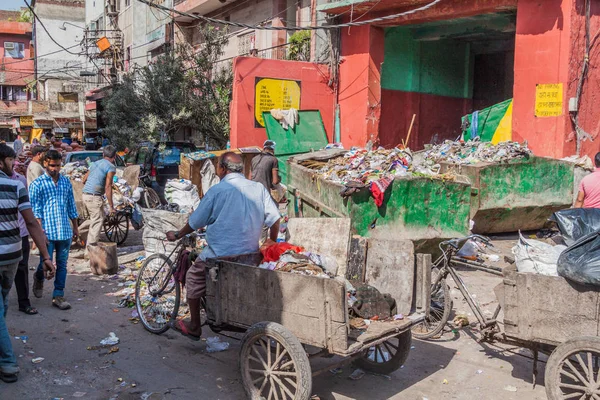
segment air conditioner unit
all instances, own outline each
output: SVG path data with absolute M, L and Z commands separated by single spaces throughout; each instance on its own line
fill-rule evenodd
M 14 50 L 15 48 L 15 43 L 13 42 L 4 42 L 4 49 L 7 50 Z

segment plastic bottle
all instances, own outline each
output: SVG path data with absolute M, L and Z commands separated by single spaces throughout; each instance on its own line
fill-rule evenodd
M 228 140 L 226 145 L 226 149 L 230 149 L 231 145 L 230 146 L 230 141 Z

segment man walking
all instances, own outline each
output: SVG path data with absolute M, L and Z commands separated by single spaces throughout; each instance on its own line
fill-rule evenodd
M 221 179 L 220 183 L 212 187 L 206 194 L 184 228 L 177 232 L 167 232 L 167 240 L 174 241 L 202 227 L 206 227 L 206 238 L 208 245 L 198 257 L 186 274 L 186 290 L 190 313 L 191 322 L 178 321 L 173 324 L 173 328 L 192 340 L 198 340 L 201 334 L 200 303 L 206 289 L 205 272 L 207 258 L 219 257 L 257 252 L 259 248 L 259 241 L 263 226 L 269 227 L 271 240 L 277 240 L 280 214 L 266 189 L 261 185 L 246 179 L 242 174 L 243 164 L 241 157 L 234 153 L 228 152 L 223 154 L 217 166 L 217 173 Z
M 13 148 L 16 154 L 16 156 L 19 156 L 23 151 L 24 145 L 22 139 L 20 135 L 17 135 L 17 137 L 15 141 L 13 143 Z
M 269 193 L 280 183 L 280 178 L 278 172 L 278 161 L 274 154 L 275 142 L 271 140 L 264 141 L 263 151 L 252 159 L 252 180 L 260 183 L 266 188 Z
M 83 180 L 85 184 L 83 190 L 83 202 L 89 216 L 90 223 L 87 241 L 87 245 L 94 245 L 98 243 L 105 216 L 103 206 L 103 195 L 106 195 L 110 214 L 114 213 L 112 189 L 113 178 L 116 172 L 115 162 L 116 154 L 116 147 L 109 145 L 103 149 L 103 159 L 97 161 L 93 163 Z
M 72 307 L 64 298 L 64 291 L 67 275 L 67 264 L 72 238 L 79 235 L 78 228 L 77 213 L 72 186 L 68 178 L 60 174 L 62 155 L 57 150 L 50 150 L 46 153 L 47 167 L 46 173 L 34 181 L 29 188 L 34 216 L 39 220 L 48 240 L 47 248 L 51 258 L 56 250 L 56 277 L 54 283 L 54 288 L 52 304 L 62 310 L 66 310 Z M 33 294 L 40 299 L 43 293 L 43 266 L 41 262 L 34 276 Z
M 28 268 L 30 252 L 29 235 L 25 221 L 20 214 L 18 218 L 19 223 L 20 235 L 22 239 L 22 260 L 19 262 L 17 271 L 14 280 L 14 284 L 17 292 L 19 311 L 29 315 L 37 314 L 38 312 L 31 304 L 29 297 L 29 287 Z M 25 177 L 11 170 L 12 174 L 8 177 L 21 183 L 27 188 L 27 181 Z
M 43 156 L 46 149 L 42 146 L 34 146 L 32 150 L 32 159 L 29 164 L 27 168 L 27 186 L 31 185 L 32 182 L 40 176 L 44 174 L 45 170 L 41 164 L 41 160 Z
M 21 214 L 25 222 L 27 229 L 34 241 L 41 249 L 42 278 L 51 279 L 54 275 L 54 268 L 49 255 L 44 245 L 45 239 L 42 229 L 32 213 L 26 188 L 21 181 L 10 179 L 8 174 L 12 175 L 13 165 L 16 154 L 9 146 L 2 144 L 0 148 L 0 213 L 2 220 L 0 228 L 0 274 L 0 380 L 7 382 L 15 382 L 18 378 L 19 369 L 16 358 L 13 352 L 11 340 L 6 323 L 8 293 L 11 288 L 18 265 L 22 257 L 22 241 L 20 234 L 18 215 Z

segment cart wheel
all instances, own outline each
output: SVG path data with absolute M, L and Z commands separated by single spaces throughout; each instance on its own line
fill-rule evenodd
M 412 336 L 410 331 L 405 331 L 397 336 L 370 348 L 366 350 L 363 356 L 354 362 L 356 366 L 367 371 L 382 374 L 388 374 L 393 372 L 400 368 L 406 360 L 410 351 Z
M 452 300 L 450 294 L 450 289 L 444 277 L 438 282 L 431 285 L 431 299 L 430 303 L 429 316 L 419 323 L 412 326 L 412 333 L 415 338 L 422 339 L 428 339 L 436 336 L 441 332 L 448 321 L 452 307 Z M 432 281 L 435 282 L 440 272 L 438 268 L 432 268 Z
M 129 219 L 126 213 L 117 213 L 112 216 L 107 216 L 104 222 L 104 232 L 108 239 L 112 242 L 117 243 L 117 245 L 123 244 L 126 240 L 128 235 L 129 227 Z
M 589 400 L 600 399 L 600 389 L 598 385 L 600 362 L 600 337 L 580 337 L 567 341 L 556 348 L 550 356 L 546 367 L 545 378 L 546 392 L 549 400 L 576 399 Z
M 154 254 L 145 260 L 139 271 L 135 288 L 135 299 L 138 315 L 145 329 L 152 333 L 159 334 L 166 332 L 169 328 L 168 322 L 172 319 L 176 319 L 180 314 L 181 289 L 179 283 L 175 281 L 172 272 L 172 263 L 165 254 Z
M 272 322 L 261 322 L 251 326 L 242 339 L 239 363 L 245 390 L 249 399 L 259 399 L 272 400 L 276 399 L 309 400 L 311 396 L 312 386 L 312 375 L 308 358 L 299 340 L 282 325 Z
M 159 196 L 156 192 L 156 191 L 149 187 L 146 187 L 143 193 L 143 202 L 144 202 L 143 206 L 146 208 L 154 209 L 161 205 L 160 197 Z

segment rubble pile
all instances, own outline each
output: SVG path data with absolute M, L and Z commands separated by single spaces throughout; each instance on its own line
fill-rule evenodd
M 528 148 L 526 143 L 522 144 L 510 141 L 499 143 L 495 145 L 489 142 L 469 141 L 467 142 L 453 141 L 448 140 L 441 144 L 433 146 L 431 149 L 425 151 L 423 155 L 425 160 L 430 163 L 436 163 L 445 162 L 460 165 L 476 164 L 481 162 L 492 163 L 502 163 L 517 159 L 527 158 L 533 155 L 532 151 Z

